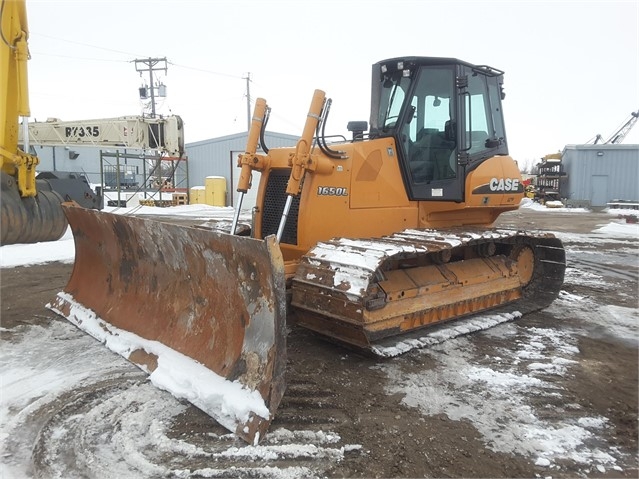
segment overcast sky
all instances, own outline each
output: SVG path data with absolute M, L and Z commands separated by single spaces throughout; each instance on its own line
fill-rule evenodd
M 186 141 L 191 142 L 243 131 L 247 128 L 246 79 L 250 71 L 250 97 L 265 97 L 273 110 L 268 130 L 300 135 L 314 88 L 323 89 L 333 101 L 326 134 L 345 134 L 348 120 L 369 120 L 371 64 L 386 58 L 410 55 L 455 57 L 475 64 L 487 64 L 505 71 L 506 100 L 504 107 L 511 156 L 525 162 L 562 149 L 566 144 L 585 143 L 599 133 L 608 138 L 639 106 L 639 1 L 512 1 L 503 2 L 335 0 L 266 1 L 118 0 L 27 0 L 30 34 L 29 78 L 32 119 L 44 120 L 48 117 L 75 120 L 142 114 L 138 89 L 149 76 L 137 73 L 133 59 L 168 58 L 168 73 L 160 72 L 156 78 L 167 86 L 168 97 L 157 102 L 158 113 L 179 115 L 184 119 Z M 635 127 L 623 143 L 639 143 L 639 126 Z

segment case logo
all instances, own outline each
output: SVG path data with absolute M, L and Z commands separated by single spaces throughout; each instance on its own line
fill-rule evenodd
M 494 177 L 486 184 L 480 185 L 473 189 L 472 194 L 493 194 L 516 193 L 524 193 L 524 188 L 519 178 L 500 178 Z
M 491 191 L 519 191 L 519 179 L 505 178 L 492 178 L 489 183 L 489 187 Z

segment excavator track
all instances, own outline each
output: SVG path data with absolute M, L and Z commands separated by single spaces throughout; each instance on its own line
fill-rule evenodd
M 303 257 L 292 281 L 291 305 L 295 311 L 296 322 L 301 325 L 339 342 L 384 356 L 397 354 L 387 352 L 389 348 L 378 348 L 377 344 L 390 342 L 388 338 L 403 338 L 422 329 L 485 311 L 505 312 L 505 306 L 513 313 L 506 313 L 505 320 L 547 307 L 559 294 L 565 271 L 565 251 L 560 240 L 551 234 L 492 229 L 462 230 L 451 229 L 445 230 L 411 229 L 385 237 L 372 239 L 351 239 L 339 238 L 318 244 Z
M 62 237 L 67 229 L 68 224 L 60 205 L 64 200 L 57 192 L 53 191 L 47 183 L 41 180 L 36 181 L 38 194 L 34 197 L 21 198 L 15 179 L 4 172 L 0 172 L 0 215 L 1 219 L 0 236 L 0 245 L 7 245 L 19 243 L 34 243 L 46 241 L 55 241 Z

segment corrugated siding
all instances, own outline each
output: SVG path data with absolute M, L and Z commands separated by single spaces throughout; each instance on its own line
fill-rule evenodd
M 567 175 L 566 197 L 573 200 L 590 201 L 592 206 L 605 206 L 606 203 L 616 199 L 639 200 L 639 145 L 568 145 L 563 152 L 562 162 Z
M 100 184 L 100 157 L 99 150 L 94 148 L 80 147 L 72 146 L 67 149 L 61 146 L 57 147 L 41 146 L 35 145 L 35 152 L 39 159 L 39 164 L 36 170 L 37 172 L 54 170 L 61 171 L 81 172 L 86 173 L 92 183 Z M 80 154 L 77 158 L 73 160 L 69 158 L 69 151 L 73 151 Z
M 230 205 L 232 201 L 231 193 L 235 196 L 234 187 L 231 183 L 232 177 L 236 182 L 240 172 L 237 166 L 237 154 L 246 150 L 247 132 L 238 134 L 187 144 L 186 149 L 189 165 L 189 180 L 190 186 L 203 186 L 207 176 L 221 176 L 227 179 L 227 204 Z M 297 143 L 298 137 L 291 135 L 266 132 L 264 137 L 267 148 L 293 146 Z

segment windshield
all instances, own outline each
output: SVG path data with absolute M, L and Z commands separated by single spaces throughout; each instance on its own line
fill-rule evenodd
M 387 130 L 395 127 L 403 104 L 406 97 L 406 93 L 410 85 L 410 78 L 402 76 L 401 72 L 395 72 L 385 77 L 382 84 L 378 122 L 382 130 Z

